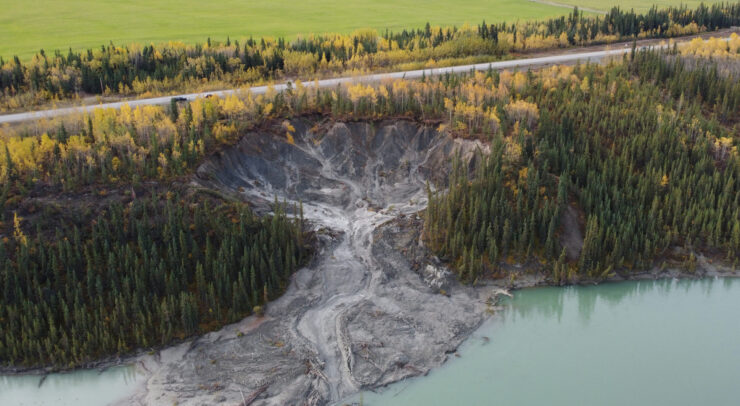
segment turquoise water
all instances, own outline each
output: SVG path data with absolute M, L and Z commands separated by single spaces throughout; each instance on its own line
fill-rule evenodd
M 109 404 L 123 399 L 132 392 L 136 385 L 142 383 L 144 376 L 134 367 L 124 367 L 113 367 L 101 372 L 94 370 L 84 370 L 67 373 L 53 374 L 49 375 L 41 382 L 42 376 L 0 376 L 0 406 L 100 406 Z
M 422 405 L 740 405 L 740 279 L 706 279 L 694 281 L 623 282 L 592 287 L 538 288 L 515 292 L 515 299 L 504 302 L 504 309 L 481 327 L 460 348 L 460 359 L 452 355 L 449 362 L 427 376 L 398 383 L 378 393 L 363 393 L 364 406 Z M 24 405 L 87 406 L 105 405 L 125 398 L 144 378 L 135 367 L 115 367 L 102 372 L 91 370 L 49 375 L 39 387 L 40 376 L 0 376 L 0 406 Z
M 362 395 L 363 405 L 426 405 L 740 405 L 740 279 L 706 279 L 697 281 L 672 280 L 616 283 L 591 287 L 539 288 L 515 292 L 515 298 L 506 302 L 504 310 L 483 325 L 460 349 L 460 358 L 452 356 L 445 365 L 426 376 L 395 384 L 378 394 L 369 392 Z

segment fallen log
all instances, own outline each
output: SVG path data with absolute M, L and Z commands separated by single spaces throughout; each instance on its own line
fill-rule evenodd
M 266 391 L 269 386 L 269 384 L 265 384 L 260 387 L 251 393 L 248 397 L 244 398 L 243 394 L 242 393 L 243 401 L 239 406 L 248 406 L 252 404 L 262 393 Z

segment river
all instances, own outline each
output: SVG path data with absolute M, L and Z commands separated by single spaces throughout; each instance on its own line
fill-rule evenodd
M 515 298 L 504 302 L 500 311 L 477 330 L 443 366 L 424 377 L 411 379 L 394 384 L 377 393 L 366 392 L 341 403 L 361 402 L 365 405 L 482 405 L 495 404 L 518 405 L 544 404 L 553 405 L 591 404 L 608 405 L 691 405 L 702 404 L 723 405 L 736 404 L 740 394 L 737 378 L 740 374 L 740 279 L 720 279 L 648 281 L 613 283 L 587 287 L 535 288 L 515 292 Z M 142 382 L 143 376 L 135 367 L 115 367 L 102 372 L 91 370 L 49 375 L 40 385 L 40 376 L 0 376 L 0 406 L 24 405 L 87 406 L 106 405 L 123 398 Z
M 515 298 L 504 303 L 504 309 L 484 324 L 459 350 L 459 358 L 453 355 L 445 365 L 426 376 L 394 384 L 378 393 L 367 392 L 349 401 L 362 401 L 364 405 L 534 405 L 627 405 L 736 405 L 740 396 L 740 338 L 740 279 L 705 279 L 627 282 L 586 287 L 536 288 L 515 292 Z
M 109 368 L 101 372 L 96 370 L 81 370 L 68 373 L 59 373 L 51 374 L 46 377 L 35 375 L 0 376 L 0 406 L 91 406 L 106 405 L 123 399 L 133 391 L 136 385 L 143 383 L 145 376 L 134 366 L 122 366 Z

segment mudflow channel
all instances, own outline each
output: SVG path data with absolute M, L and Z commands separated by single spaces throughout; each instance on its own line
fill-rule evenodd
M 264 317 L 251 316 L 242 321 L 142 360 L 151 377 L 129 403 L 195 405 L 211 404 L 308 405 L 335 404 L 359 390 L 379 387 L 406 377 L 422 374 L 441 363 L 486 317 L 483 292 L 460 285 L 428 254 L 417 261 L 402 253 L 423 251 L 418 232 L 405 231 L 403 221 L 420 223 L 416 214 L 426 206 L 426 180 L 439 181 L 447 176 L 450 155 L 458 152 L 470 158 L 481 144 L 453 139 L 428 127 L 404 121 L 372 123 L 334 123 L 318 130 L 310 120 L 294 120 L 294 144 L 287 142 L 284 130 L 279 128 L 248 134 L 238 145 L 211 158 L 199 168 L 195 184 L 238 197 L 266 210 L 273 201 L 303 202 L 304 216 L 318 232 L 321 250 L 311 263 L 295 274 L 284 296 L 268 305 Z M 446 287 L 447 295 L 439 294 L 440 285 Z

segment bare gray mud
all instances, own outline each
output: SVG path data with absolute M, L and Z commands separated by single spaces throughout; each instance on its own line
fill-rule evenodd
M 579 216 L 577 210 L 571 205 L 567 205 L 562 217 L 563 219 L 562 231 L 560 241 L 566 250 L 568 259 L 571 261 L 575 261 L 580 257 L 580 253 L 583 245 L 583 234 L 579 220 Z
M 429 127 L 403 121 L 375 123 L 334 123 L 323 129 L 308 120 L 294 120 L 294 144 L 287 142 L 284 129 L 277 127 L 246 136 L 238 145 L 213 157 L 199 168 L 195 184 L 238 197 L 266 210 L 275 197 L 290 203 L 303 202 L 304 217 L 319 231 L 322 249 L 310 265 L 296 273 L 284 296 L 268 305 L 264 318 L 253 317 L 142 360 L 152 376 L 129 402 L 151 405 L 253 404 L 258 405 L 319 405 L 336 403 L 359 390 L 378 387 L 411 376 L 423 374 L 441 363 L 486 318 L 484 291 L 460 285 L 424 251 L 419 240 L 419 227 L 401 227 L 402 221 L 419 221 L 416 213 L 426 207 L 426 180 L 440 181 L 447 176 L 449 157 L 457 151 L 471 158 L 480 144 L 454 139 Z M 407 254 L 409 249 L 418 251 L 417 260 Z

